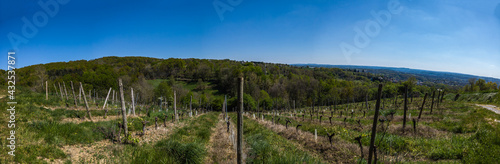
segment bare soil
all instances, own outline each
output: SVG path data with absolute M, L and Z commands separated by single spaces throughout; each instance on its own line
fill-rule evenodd
M 62 150 L 69 156 L 71 161 L 76 162 L 83 160 L 81 161 L 86 161 L 90 159 L 95 159 L 99 155 L 106 157 L 110 156 L 110 150 L 117 146 L 122 146 L 120 145 L 116 145 L 111 142 L 112 141 L 107 140 L 103 140 L 101 141 L 95 142 L 91 144 L 68 145 L 64 146 L 63 146 Z M 92 162 L 94 163 L 106 163 L 105 158 L 95 161 Z
M 214 129 L 209 141 L 209 144 L 207 144 L 208 152 L 207 159 L 206 157 L 205 163 L 218 163 L 225 164 L 236 163 L 236 152 L 234 148 L 235 145 L 231 142 L 229 138 L 231 137 L 228 131 L 227 130 L 227 124 L 225 120 L 224 119 L 224 115 L 222 114 L 220 115 L 219 116 L 219 121 Z
M 105 119 L 104 116 L 93 116 L 91 120 L 87 118 L 86 119 L 74 118 L 66 118 L 61 121 L 63 123 L 67 123 L 71 122 L 72 123 L 79 124 L 85 122 L 95 122 L 108 121 L 113 120 L 120 119 L 123 117 L 120 115 L 115 115 L 111 116 L 107 116 Z M 130 115 L 126 117 L 128 118 L 134 118 L 138 117 L 145 116 L 144 114 L 140 115 L 135 115 L 137 116 Z

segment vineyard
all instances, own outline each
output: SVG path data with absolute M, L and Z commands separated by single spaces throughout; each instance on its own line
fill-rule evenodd
M 47 70 L 52 76 L 45 76 L 43 82 L 36 81 L 17 88 L 16 156 L 12 157 L 4 153 L 0 155 L 2 163 L 216 163 L 239 163 L 240 158 L 245 163 L 461 163 L 494 163 L 500 160 L 500 115 L 475 104 L 479 103 L 498 104 L 496 92 L 483 100 L 473 99 L 474 94 L 463 94 L 460 88 L 439 85 L 419 86 L 412 83 L 411 79 L 398 83 L 369 79 L 375 75 L 334 69 L 318 71 L 323 72 L 339 71 L 342 76 L 324 77 L 316 72 L 310 77 L 323 78 L 319 83 L 301 86 L 313 88 L 314 93 L 310 94 L 287 87 L 280 86 L 280 79 L 295 79 L 293 72 L 303 70 L 307 72 L 308 68 L 293 68 L 274 70 L 285 74 L 271 72 L 257 75 L 276 78 L 276 84 L 266 84 L 270 93 L 260 88 L 262 80 L 249 73 L 256 68 L 242 67 L 231 76 L 242 76 L 241 80 L 231 79 L 223 83 L 229 88 L 216 87 L 218 80 L 186 80 L 183 76 L 167 79 L 149 79 L 143 82 L 144 76 L 129 78 L 122 76 L 112 80 L 112 73 L 90 82 L 86 79 L 79 81 L 78 71 L 58 72 L 54 65 L 48 65 Z M 7 140 L 1 140 L 2 152 L 8 152 Z M 328 82 L 339 83 L 331 90 L 324 89 Z M 2 95 L 2 109 L 8 109 L 7 98 Z M 25 75 L 38 74 L 31 71 L 34 67 L 27 67 Z M 2 125 L 1 136 L 9 136 L 8 131 Z M 8 118 L 7 113 L 3 112 L 1 117 Z M 7 124 L 7 120 L 1 119 L 1 124 Z M 110 81 L 105 85 L 99 85 L 103 81 Z M 259 81 L 251 84 L 245 84 L 249 81 Z M 257 87 L 257 92 L 249 89 Z

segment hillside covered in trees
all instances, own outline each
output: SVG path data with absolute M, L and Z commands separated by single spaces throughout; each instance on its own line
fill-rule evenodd
M 343 65 L 336 65 L 314 64 L 293 64 L 291 65 L 300 66 L 317 67 L 334 68 L 338 68 L 345 69 L 362 72 L 367 72 L 386 77 L 390 80 L 395 82 L 400 81 L 404 81 L 411 77 L 415 77 L 418 82 L 429 84 L 438 83 L 445 84 L 453 86 L 461 86 L 470 84 L 469 79 L 482 79 L 487 82 L 496 83 L 500 83 L 500 79 L 489 77 L 485 77 L 465 74 L 448 72 L 431 71 L 427 70 L 414 69 L 406 68 L 390 67 L 370 66 Z
M 225 60 L 187 59 L 160 59 L 140 57 L 107 57 L 88 61 L 84 60 L 34 65 L 16 70 L 17 84 L 16 91 L 17 113 L 18 138 L 24 142 L 16 148 L 16 156 L 11 157 L 4 153 L 0 157 L 21 163 L 143 163 L 158 161 L 162 163 L 215 163 L 235 160 L 237 149 L 235 129 L 241 132 L 238 137 L 243 136 L 238 145 L 246 145 L 247 152 L 238 152 L 247 155 L 246 163 L 364 163 L 370 147 L 374 146 L 374 161 L 385 163 L 396 162 L 436 162 L 491 163 L 498 160 L 500 130 L 496 128 L 500 115 L 494 114 L 495 105 L 500 105 L 500 91 L 497 84 L 480 79 L 470 79 L 468 85 L 459 86 L 431 83 L 418 83 L 417 77 L 410 77 L 403 81 L 394 82 L 387 77 L 350 69 L 300 67 L 282 64 Z M 12 119 L 12 112 L 3 112 L 1 117 Z M 9 109 L 8 99 L 4 97 L 3 109 Z M 2 151 L 12 150 L 3 142 Z M 8 136 L 9 130 L 0 130 L 1 135 Z M 77 92 L 73 87 L 75 83 L 84 85 L 77 85 Z M 0 121 L 7 126 L 7 120 Z M 220 109 L 229 109 L 225 113 Z
M 122 77 L 126 89 L 132 87 L 138 94 L 138 102 L 143 103 L 157 102 L 158 98 L 165 97 L 172 101 L 171 96 L 174 90 L 178 95 L 181 103 L 186 104 L 192 95 L 196 105 L 205 105 L 218 108 L 223 100 L 224 95 L 236 95 L 236 77 L 242 74 L 245 78 L 244 88 L 245 92 L 245 103 L 248 108 L 253 109 L 263 108 L 269 109 L 274 106 L 281 108 L 291 107 L 294 103 L 297 107 L 317 105 L 327 105 L 363 101 L 367 99 L 372 100 L 378 83 L 383 82 L 384 86 L 383 97 L 391 97 L 404 93 L 404 87 L 408 86 L 413 96 L 420 97 L 434 89 L 443 89 L 448 92 L 456 92 L 461 90 L 463 86 L 452 86 L 436 83 L 422 83 L 417 85 L 417 81 L 413 76 L 404 82 L 393 82 L 387 77 L 383 77 L 368 73 L 349 69 L 329 68 L 312 68 L 270 63 L 223 60 L 193 59 L 162 59 L 143 57 L 106 57 L 88 61 L 84 60 L 34 65 L 22 68 L 17 70 L 18 80 L 18 85 L 28 87 L 36 91 L 42 91 L 47 80 L 50 89 L 55 89 L 56 85 L 71 81 L 83 83 L 87 89 L 98 96 L 106 94 L 109 88 L 117 89 L 117 79 Z M 497 88 L 496 82 L 494 88 Z

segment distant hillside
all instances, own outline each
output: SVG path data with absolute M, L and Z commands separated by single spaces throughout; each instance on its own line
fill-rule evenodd
M 241 76 L 245 77 L 244 87 L 245 91 L 245 100 L 254 110 L 257 103 L 265 104 L 266 108 L 290 106 L 290 102 L 296 102 L 296 106 L 327 105 L 325 104 L 365 101 L 367 97 L 373 99 L 380 83 L 384 84 L 383 94 L 389 98 L 403 93 L 406 86 L 410 86 L 413 93 L 418 94 L 429 93 L 431 89 L 437 88 L 446 90 L 447 94 L 459 91 L 464 86 L 459 86 L 455 79 L 461 79 L 462 84 L 466 83 L 468 77 L 458 78 L 452 74 L 431 74 L 436 72 L 427 72 L 423 75 L 416 75 L 417 81 L 413 80 L 402 83 L 401 80 L 410 78 L 413 74 L 387 69 L 377 69 L 365 67 L 322 68 L 328 66 L 314 65 L 308 67 L 275 63 L 236 61 L 232 60 L 192 59 L 179 59 L 175 58 L 163 59 L 144 57 L 118 57 L 111 56 L 90 60 L 82 60 L 41 64 L 24 67 L 16 70 L 16 79 L 20 79 L 16 85 L 28 88 L 43 93 L 48 82 L 49 93 L 65 87 L 71 89 L 71 82 L 76 83 L 78 87 L 81 81 L 84 90 L 92 93 L 97 97 L 104 97 L 110 89 L 118 90 L 118 79 L 122 79 L 123 87 L 127 89 L 133 88 L 139 102 L 157 102 L 157 98 L 176 93 L 178 100 L 185 102 L 190 102 L 190 98 L 206 103 L 220 104 L 224 101 L 221 95 L 235 95 L 237 91 L 237 77 Z M 0 76 L 5 78 L 0 81 L 0 85 L 6 85 L 7 76 L 5 71 L 0 70 Z M 444 81 L 444 84 L 432 81 Z
M 473 103 L 483 103 L 500 105 L 500 94 L 498 93 L 469 93 L 465 94 L 460 94 L 460 95 L 457 100 L 458 101 Z M 447 99 L 451 101 L 455 101 L 456 94 L 447 94 L 445 97 L 445 99 Z
M 343 65 L 335 65 L 313 64 L 291 64 L 297 66 L 321 67 L 328 68 L 335 68 L 348 69 L 355 70 L 361 72 L 367 72 L 383 76 L 389 78 L 389 80 L 396 81 L 407 80 L 409 77 L 414 76 L 421 82 L 426 82 L 441 83 L 451 85 L 459 86 L 468 84 L 468 80 L 472 78 L 483 79 L 487 82 L 491 81 L 500 84 L 500 79 L 464 74 L 459 73 L 443 72 L 414 69 L 404 68 L 391 67 L 369 66 Z

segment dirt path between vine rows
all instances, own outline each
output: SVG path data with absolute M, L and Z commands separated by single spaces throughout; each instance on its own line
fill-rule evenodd
M 219 163 L 223 164 L 236 163 L 236 152 L 234 148 L 235 146 L 231 141 L 230 134 L 227 130 L 227 123 L 224 118 L 224 114 L 220 114 L 218 118 L 218 122 L 210 138 L 210 140 L 207 146 L 208 150 L 208 154 L 206 158 L 205 163 Z M 233 130 L 235 125 L 230 125 Z
M 60 122 L 63 123 L 69 123 L 69 122 L 73 123 L 78 124 L 86 122 L 95 122 L 108 121 L 120 119 L 124 116 L 121 115 L 114 115 L 110 116 L 107 116 L 105 119 L 104 116 L 93 116 L 91 120 L 87 118 L 88 119 L 72 118 L 65 118 Z M 128 118 L 135 118 L 145 116 L 145 114 L 141 114 L 143 115 L 135 115 L 137 116 L 130 115 L 126 117 Z
M 497 114 L 500 114 L 500 109 L 497 107 L 493 105 L 486 105 L 480 104 L 476 104 L 476 106 L 480 106 L 481 107 L 489 110 Z M 493 121 L 500 123 L 500 120 L 496 120 L 496 119 Z
M 484 108 L 494 112 L 497 114 L 500 114 L 500 109 L 497 107 L 493 105 L 486 105 L 480 104 L 476 104 L 476 105 Z

